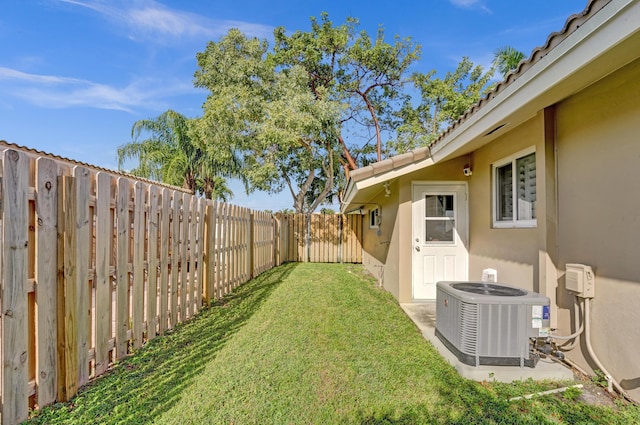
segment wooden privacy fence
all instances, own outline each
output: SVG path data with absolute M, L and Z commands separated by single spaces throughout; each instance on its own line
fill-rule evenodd
M 288 261 L 307 262 L 343 263 L 362 263 L 362 249 L 363 215 L 317 214 L 288 214 L 282 216 L 278 216 L 281 228 L 280 235 L 280 244 L 283 255 Z
M 127 175 L 96 168 L 52 155 L 7 145 L 0 144 L 0 285 L 0 363 L 0 403 L 2 424 L 15 424 L 27 418 L 29 409 L 71 399 L 89 379 L 104 373 L 111 364 L 177 324 L 197 314 L 203 304 L 220 297 L 257 275 L 286 261 L 339 262 L 361 262 L 362 217 L 335 215 L 274 215 L 200 198 L 181 189 L 139 180 Z

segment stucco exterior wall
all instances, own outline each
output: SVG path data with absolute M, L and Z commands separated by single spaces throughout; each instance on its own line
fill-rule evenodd
M 559 269 L 563 271 L 566 263 L 585 263 L 595 268 L 596 286 L 591 311 L 592 344 L 596 353 L 605 366 L 636 399 L 640 399 L 640 365 L 637 355 L 640 350 L 640 249 L 640 189 L 638 167 L 640 158 L 640 60 L 638 60 L 557 106 L 558 215 Z M 571 297 L 564 289 L 564 283 L 562 278 L 559 302 L 564 309 L 570 307 Z M 577 348 L 569 356 L 588 369 L 596 366 L 585 361 Z M 565 333 L 570 331 L 568 319 L 563 319 L 559 327 Z
M 390 197 L 385 196 L 384 189 L 371 200 L 371 204 L 362 205 L 366 211 L 363 233 L 363 265 L 371 274 L 377 278 L 382 286 L 398 299 L 399 293 L 397 274 L 398 262 L 397 242 L 392 244 L 393 238 L 398 239 L 397 228 L 398 223 L 399 193 L 398 181 L 389 184 Z M 380 208 L 380 223 L 377 229 L 370 227 L 369 212 L 378 206 L 372 204 L 378 204 Z
M 536 146 L 536 154 L 543 142 L 542 117 L 538 115 L 523 124 L 510 130 L 490 144 L 474 152 L 471 156 L 473 174 L 469 178 L 469 235 L 470 239 L 469 272 L 469 280 L 479 280 L 482 276 L 482 269 L 492 268 L 497 270 L 498 281 L 534 291 L 537 273 L 538 251 L 537 228 L 493 228 L 492 219 L 492 164 L 525 149 Z

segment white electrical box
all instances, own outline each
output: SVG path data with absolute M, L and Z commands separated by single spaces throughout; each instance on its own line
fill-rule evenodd
M 595 295 L 595 276 L 591 266 L 580 264 L 566 264 L 565 286 L 567 290 L 575 292 L 578 297 L 585 298 L 593 298 Z

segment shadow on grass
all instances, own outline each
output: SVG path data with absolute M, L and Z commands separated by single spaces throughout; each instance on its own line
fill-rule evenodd
M 225 344 L 247 321 L 260 307 L 273 291 L 296 267 L 296 263 L 290 263 L 266 272 L 204 309 L 194 318 L 178 326 L 163 336 L 156 338 L 132 356 L 118 363 L 112 370 L 81 389 L 78 395 L 70 402 L 49 407 L 39 412 L 27 423 L 37 424 L 56 423 L 100 424 L 131 423 L 141 424 L 150 423 L 180 400 L 182 392 L 217 354 Z
M 601 423 L 625 425 L 638 422 L 640 410 L 629 404 L 627 411 L 596 406 L 564 400 L 555 394 L 531 400 L 523 400 L 516 402 L 509 402 L 507 398 L 494 394 L 481 384 L 460 377 L 451 366 L 446 366 L 435 371 L 433 381 L 438 393 L 445 402 L 434 405 L 423 405 L 408 406 L 401 413 L 384 411 L 374 414 L 361 414 L 358 422 L 362 425 L 407 425 L 430 424 L 491 424 L 532 425 L 566 423 L 596 424 Z

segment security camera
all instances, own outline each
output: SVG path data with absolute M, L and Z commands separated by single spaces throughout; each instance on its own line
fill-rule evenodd
M 472 171 L 470 166 L 466 166 L 463 168 L 463 172 L 465 176 L 470 176 L 472 175 Z

